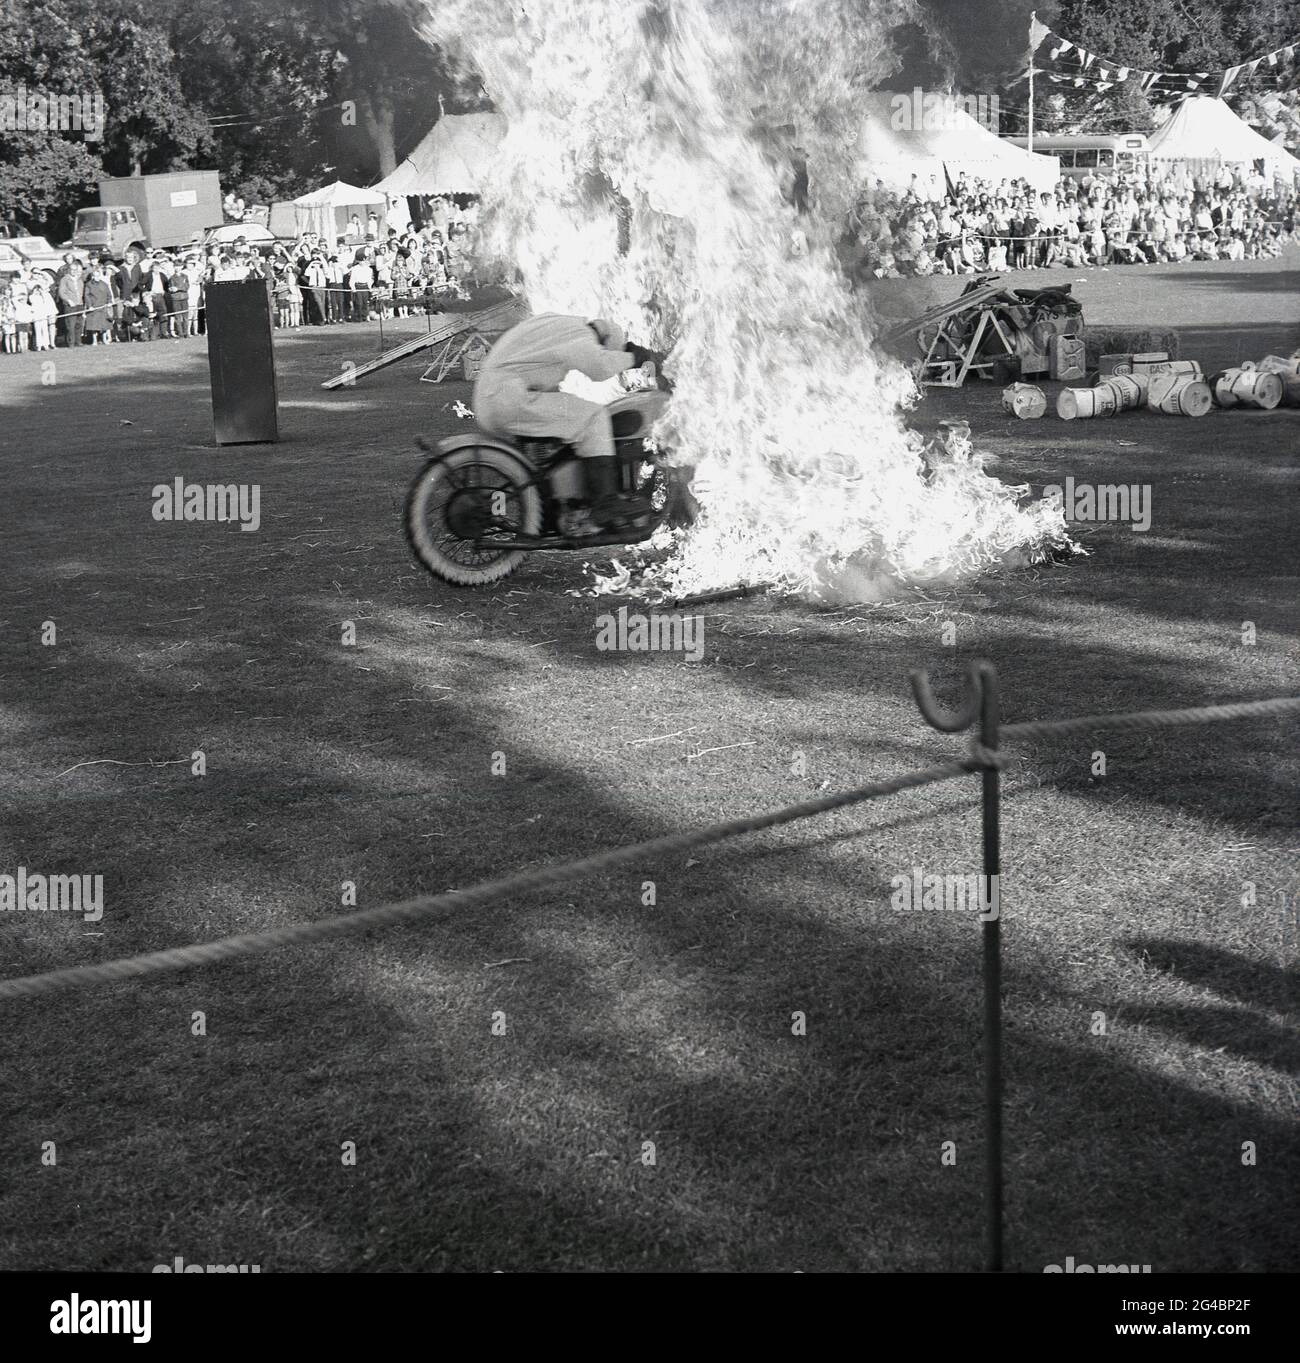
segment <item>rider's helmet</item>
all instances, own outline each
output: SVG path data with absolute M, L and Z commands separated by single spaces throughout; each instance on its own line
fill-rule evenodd
M 602 346 L 611 350 L 622 350 L 626 348 L 626 336 L 622 329 L 615 324 L 603 318 L 592 319 L 588 324 L 595 333 Z

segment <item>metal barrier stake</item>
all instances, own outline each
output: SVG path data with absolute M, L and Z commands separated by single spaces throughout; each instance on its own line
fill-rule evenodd
M 1002 1145 L 1000 859 L 1000 771 L 990 762 L 982 768 L 983 899 L 992 912 L 982 921 L 983 1027 L 985 1110 L 986 1220 L 986 1270 L 1000 1273 L 1003 1265 L 1003 1164 Z M 959 732 L 978 720 L 980 749 L 995 753 L 999 743 L 999 696 L 996 671 L 991 663 L 983 659 L 971 666 L 961 710 L 949 714 L 938 709 L 925 670 L 913 670 L 909 675 L 915 700 L 928 724 L 943 732 Z
M 1000 848 L 1000 770 L 991 764 L 981 772 L 983 853 L 986 901 L 993 908 L 982 923 L 982 943 L 984 998 L 985 1116 L 986 1134 L 987 1230 L 986 1270 L 1000 1273 L 1003 1263 L 1002 1043 Z M 990 662 L 980 662 L 977 669 L 981 685 L 980 742 L 985 749 L 994 753 L 999 747 L 999 697 L 996 671 Z

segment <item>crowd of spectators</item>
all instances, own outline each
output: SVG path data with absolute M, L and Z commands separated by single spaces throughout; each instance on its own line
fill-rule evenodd
M 842 246 L 848 268 L 857 280 L 917 275 L 990 273 L 1064 265 L 1072 268 L 1197 260 L 1247 260 L 1274 257 L 1297 232 L 1295 189 L 1226 167 L 1216 177 L 1162 182 L 1140 173 L 1115 181 L 1088 175 L 1078 179 L 1062 178 L 1051 192 L 1036 191 L 1026 180 L 991 182 L 963 177 L 949 186 L 915 177 L 907 190 L 888 189 L 879 181 L 860 196 Z
M 212 282 L 262 278 L 273 300 L 275 323 L 282 328 L 364 322 L 384 315 L 435 312 L 450 297 L 466 297 L 470 224 L 449 223 L 446 235 L 433 225 L 406 232 L 389 231 L 380 238 L 376 221 L 372 231 L 352 230 L 330 242 L 310 232 L 291 244 L 276 242 L 268 251 L 240 236 L 225 244 L 152 252 L 128 250 L 121 259 L 89 259 L 69 251 L 58 270 L 24 271 L 0 285 L 0 349 L 10 352 L 132 341 L 179 340 L 205 332 L 205 291 Z
M 1136 173 L 1114 180 L 1093 176 L 1062 179 L 1046 193 L 1016 178 L 994 183 L 962 176 L 955 184 L 915 176 L 908 190 L 890 189 L 878 181 L 859 198 L 841 247 L 846 267 L 856 279 L 1003 272 L 1060 265 L 1072 268 L 1196 260 L 1249 260 L 1273 257 L 1297 235 L 1296 191 L 1226 166 L 1216 177 L 1174 182 Z M 324 326 L 435 311 L 451 296 L 465 297 L 472 225 L 463 219 L 403 232 L 382 232 L 375 217 L 363 226 L 355 217 L 345 234 L 332 241 L 308 232 L 292 244 L 278 242 L 268 251 L 240 236 L 226 244 L 87 261 L 69 252 L 57 271 L 24 271 L 0 286 L 0 349 L 8 351 L 193 337 L 205 331 L 205 290 L 211 282 L 262 277 L 271 295 L 277 326 Z

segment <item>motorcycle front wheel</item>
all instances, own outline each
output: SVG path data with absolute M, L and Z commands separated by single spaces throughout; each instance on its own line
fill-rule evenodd
M 430 460 L 416 478 L 406 499 L 405 527 L 408 543 L 417 560 L 434 575 L 458 586 L 486 585 L 501 580 L 517 567 L 527 551 L 480 545 L 477 541 L 495 529 L 508 534 L 539 535 L 542 522 L 542 504 L 537 488 L 528 484 L 526 469 L 504 452 L 487 445 L 464 447 Z

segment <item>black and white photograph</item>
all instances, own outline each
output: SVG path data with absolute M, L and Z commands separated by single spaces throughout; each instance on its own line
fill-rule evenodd
M 1089 1343 L 1139 1336 L 1265 1336 L 1264 1303 L 1300 1266 L 1297 1202 L 1297 473 L 1300 450 L 1300 0 L 0 0 L 0 1073 L 0 1287 L 7 1317 L 55 1352 L 74 1334 L 178 1348 L 243 1339 L 240 1312 L 302 1292 L 303 1343 L 341 1344 L 330 1313 L 436 1308 L 454 1275 L 467 1318 L 524 1312 L 521 1277 L 787 1279 L 771 1311 L 849 1279 L 857 1311 L 957 1341 L 988 1290 Z

